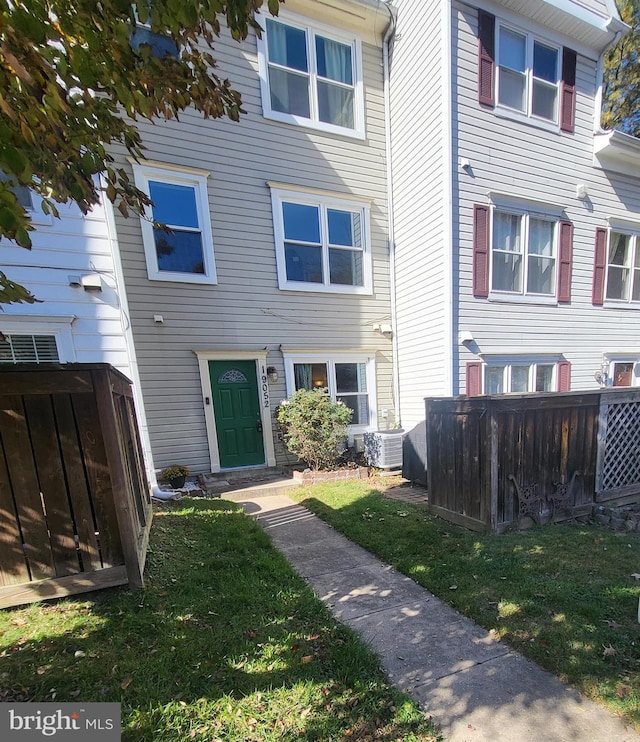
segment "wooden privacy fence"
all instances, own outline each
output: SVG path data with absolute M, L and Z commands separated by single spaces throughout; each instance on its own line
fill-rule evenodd
M 430 506 L 441 516 L 469 528 L 497 533 L 518 524 L 527 516 L 537 522 L 567 518 L 590 512 L 593 503 L 615 500 L 619 503 L 640 499 L 640 389 L 604 389 L 591 392 L 509 395 L 426 399 L 426 475 Z
M 57 366 L 25 364 L 0 367 L 0 608 L 122 584 L 141 587 L 151 519 L 151 506 L 129 379 L 107 364 L 72 364 Z

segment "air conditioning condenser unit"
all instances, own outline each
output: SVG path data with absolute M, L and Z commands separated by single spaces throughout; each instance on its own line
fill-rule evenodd
M 390 469 L 402 467 L 402 452 L 403 448 L 402 444 L 405 433 L 401 430 L 391 430 L 389 431 L 380 431 L 364 434 L 365 457 L 369 465 L 379 468 Z

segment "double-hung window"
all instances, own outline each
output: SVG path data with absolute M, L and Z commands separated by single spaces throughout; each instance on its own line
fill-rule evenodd
M 316 355 L 294 354 L 285 356 L 285 364 L 287 380 L 287 390 L 289 394 L 302 389 L 324 389 L 334 401 L 342 403 L 352 410 L 350 428 L 364 430 L 374 425 L 375 411 L 375 403 L 373 391 L 375 387 L 375 370 L 373 360 L 366 356 L 333 354 L 329 357 Z
M 609 242 L 607 264 L 606 291 L 606 299 L 625 302 L 640 302 L 640 245 L 638 241 L 638 235 L 611 230 L 609 234 Z
M 279 282 L 280 289 L 310 291 L 352 293 L 371 293 L 371 260 L 369 244 L 369 218 L 368 209 L 364 204 L 325 196 L 274 189 L 272 193 Z
M 491 250 L 491 291 L 532 296 L 554 296 L 556 292 L 556 243 L 557 221 L 527 212 L 514 212 L 494 208 L 493 215 Z
M 266 117 L 352 136 L 364 136 L 364 112 L 361 65 L 361 45 L 358 39 L 334 29 L 309 25 L 304 19 L 283 13 L 280 20 L 265 19 L 263 36 L 258 41 L 259 61 L 264 113 Z
M 148 275 L 150 279 L 196 283 L 216 284 L 216 277 L 212 237 L 207 194 L 206 172 L 191 170 L 177 170 L 144 164 L 135 164 L 134 171 L 136 185 L 149 196 L 153 204 L 141 222 Z
M 537 39 L 530 35 L 499 23 L 497 39 L 497 99 L 499 105 L 533 118 L 554 123 L 558 123 L 558 109 L 560 85 L 561 61 L 560 48 Z

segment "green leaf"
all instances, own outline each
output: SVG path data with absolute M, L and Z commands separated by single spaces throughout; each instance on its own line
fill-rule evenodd
M 21 176 L 24 172 L 26 168 L 26 159 L 21 151 L 9 144 L 5 144 L 2 150 L 1 158 L 2 164 L 2 168 L 5 172 Z
M 12 281 L 2 272 L 0 272 L 0 304 L 17 303 L 25 303 L 32 304 L 40 301 L 33 296 L 26 288 Z
M 22 247 L 28 248 L 30 249 L 32 245 L 32 241 L 26 228 L 21 227 L 16 231 L 15 242 Z

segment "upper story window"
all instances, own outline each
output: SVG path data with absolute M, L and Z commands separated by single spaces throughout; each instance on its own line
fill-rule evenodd
M 609 243 L 606 282 L 606 299 L 627 302 L 640 302 L 640 245 L 638 241 L 638 235 L 619 232 L 611 230 L 609 234 Z
M 575 51 L 536 37 L 525 31 L 511 27 L 496 20 L 495 16 L 483 10 L 478 10 L 478 100 L 482 105 L 491 107 L 511 117 L 521 119 L 539 126 L 571 133 L 575 127 L 575 112 L 577 55 Z
M 361 45 L 358 39 L 330 28 L 311 26 L 303 19 L 282 13 L 283 20 L 267 19 L 262 39 L 258 40 L 259 61 L 264 115 L 269 118 L 351 136 L 364 136 L 364 112 L 361 55 Z
M 491 250 L 491 290 L 495 291 L 529 295 L 554 296 L 556 291 L 556 222 L 526 213 L 514 213 L 495 209 L 493 213 L 493 224 Z
M 272 191 L 279 285 L 281 289 L 308 291 L 351 293 L 372 293 L 371 260 L 369 242 L 369 218 L 368 209 L 360 203 L 355 203 L 329 197 L 276 189 Z
M 512 195 L 490 194 L 495 206 L 478 204 L 474 206 L 473 243 L 473 295 L 478 298 L 513 301 L 522 300 L 539 303 L 570 302 L 571 298 L 573 226 L 571 222 L 560 220 L 562 207 L 532 202 Z
M 135 164 L 134 171 L 136 185 L 152 199 L 153 205 L 141 223 L 149 279 L 184 282 L 213 284 L 217 282 L 207 194 L 206 174 L 199 171 L 170 169 L 144 164 Z
M 558 105 L 560 78 L 559 71 L 560 49 L 541 42 L 528 35 L 499 24 L 498 35 L 498 103 L 523 114 L 556 123 L 558 119 Z

